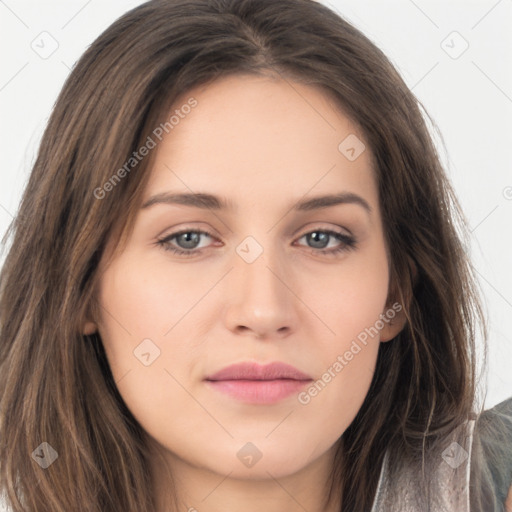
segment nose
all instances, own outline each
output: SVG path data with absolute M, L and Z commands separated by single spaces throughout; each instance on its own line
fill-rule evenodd
M 246 335 L 268 340 L 285 338 L 295 331 L 298 317 L 297 306 L 298 300 L 293 291 L 294 286 L 290 271 L 286 271 L 285 266 L 275 258 L 269 259 L 269 250 L 265 250 L 252 264 L 247 262 L 237 254 L 234 255 L 234 268 L 230 273 L 227 296 L 228 296 L 224 320 L 227 328 L 236 334 Z

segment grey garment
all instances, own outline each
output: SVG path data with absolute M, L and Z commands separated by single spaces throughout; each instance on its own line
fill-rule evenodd
M 505 498 L 512 483 L 512 397 L 493 408 L 484 412 L 476 419 L 468 420 L 451 434 L 440 453 L 428 454 L 429 459 L 425 466 L 431 468 L 434 472 L 429 482 L 422 478 L 422 465 L 424 461 L 408 462 L 397 468 L 391 468 L 389 453 L 385 454 L 375 497 L 371 512 L 503 512 Z M 488 486 L 489 491 L 477 510 L 470 508 L 470 487 Z M 483 461 L 483 465 L 471 468 L 474 455 Z
M 486 507 L 490 510 L 502 512 L 502 507 L 512 483 L 512 398 L 509 398 L 481 415 L 477 423 L 476 428 L 479 435 L 474 444 L 474 450 L 478 452 L 486 462 L 485 473 L 484 477 L 487 478 L 492 488 L 496 503 Z

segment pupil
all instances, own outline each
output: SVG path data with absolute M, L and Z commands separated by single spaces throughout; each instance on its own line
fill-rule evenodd
M 309 234 L 310 238 L 310 242 L 311 241 L 315 244 L 319 243 L 319 245 L 314 245 L 315 248 L 323 248 L 327 245 L 329 236 L 331 236 L 329 234 L 321 232 L 313 232 Z
M 195 244 L 197 244 L 199 240 L 200 234 L 198 233 L 183 233 L 178 237 L 180 240 L 185 242 L 185 248 L 194 248 Z

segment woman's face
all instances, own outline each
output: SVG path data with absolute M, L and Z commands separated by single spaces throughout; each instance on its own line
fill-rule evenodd
M 154 149 L 156 158 L 143 200 L 152 204 L 140 209 L 126 247 L 103 267 L 98 291 L 102 317 L 86 324 L 85 331 L 98 329 L 121 396 L 144 429 L 171 460 L 242 478 L 277 478 L 297 472 L 321 458 L 331 457 L 335 444 L 359 411 L 373 376 L 380 341 L 393 337 L 400 328 L 397 314 L 386 301 L 389 283 L 388 262 L 370 153 L 358 128 L 337 110 L 321 90 L 298 83 L 246 75 L 228 77 L 203 88 L 196 88 L 175 105 L 181 115 Z M 213 382 L 206 380 L 227 366 L 244 362 L 264 365 L 278 361 L 293 366 L 310 380 L 286 379 L 279 371 L 264 382 L 233 376 Z M 187 194 L 189 199 L 172 202 L 171 194 Z M 193 194 L 209 194 L 207 199 L 192 201 Z M 181 109 L 192 96 L 196 106 Z M 323 195 L 330 200 L 312 202 Z

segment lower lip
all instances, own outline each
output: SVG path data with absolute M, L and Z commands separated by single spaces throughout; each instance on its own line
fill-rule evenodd
M 256 404 L 270 404 L 278 402 L 291 395 L 299 392 L 311 380 L 303 380 L 303 381 L 287 379 L 278 379 L 276 380 L 236 380 L 206 381 L 211 387 L 236 399 L 246 402 Z

